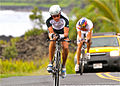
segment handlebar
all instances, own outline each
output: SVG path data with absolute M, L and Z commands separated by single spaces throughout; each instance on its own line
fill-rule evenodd
M 47 39 L 47 41 L 54 41 L 63 42 L 61 41 L 71 42 L 71 40 L 67 40 L 61 39 L 53 40 Z

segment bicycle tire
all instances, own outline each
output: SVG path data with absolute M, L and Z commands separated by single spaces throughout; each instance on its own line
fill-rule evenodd
M 84 68 L 83 61 L 81 61 L 81 66 L 80 75 L 83 75 Z
M 80 75 L 83 75 L 84 69 L 84 64 L 85 52 L 83 49 L 81 52 L 82 56 L 80 66 Z
M 59 86 L 59 76 L 60 64 L 60 53 L 61 52 L 57 51 L 56 63 L 56 67 L 55 78 L 55 86 Z

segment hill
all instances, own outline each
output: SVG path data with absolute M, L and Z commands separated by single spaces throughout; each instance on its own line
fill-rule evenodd
M 18 55 L 15 57 L 13 58 L 16 59 L 28 60 L 39 59 L 44 57 L 48 57 L 49 51 L 48 52 L 49 48 L 49 42 L 47 42 L 48 37 L 48 33 L 46 32 L 44 32 L 39 35 L 37 35 L 29 36 L 26 40 L 24 36 L 22 37 L 20 37 L 19 41 L 15 42 L 16 51 L 13 52 L 16 52 L 17 50 Z M 0 44 L 0 58 L 5 59 L 9 58 L 8 57 L 4 57 L 3 55 L 5 48 L 9 47 L 8 45 L 4 44 Z M 71 52 L 75 52 L 75 47 L 74 47 L 71 45 L 70 44 L 69 51 Z M 10 41 L 7 43 L 11 45 L 9 46 L 13 46 L 11 44 L 13 43 Z M 10 54 L 10 49 L 7 53 L 9 52 Z
M 26 39 L 24 37 L 20 37 L 19 42 L 18 40 L 15 44 L 17 51 L 18 54 L 16 58 L 15 56 L 15 59 L 21 59 L 25 60 L 38 59 L 48 55 L 48 47 L 49 45 L 47 41 L 46 40 L 48 36 L 47 32 L 43 32 L 45 33 L 41 33 L 40 35 L 30 36 Z M 0 57 L 4 59 L 7 58 L 9 57 L 4 57 L 3 55 L 5 48 L 7 48 L 9 45 L 8 44 L 11 44 L 11 41 L 10 42 L 9 40 L 7 46 L 6 44 L 0 44 Z M 4 40 L 9 39 L 10 40 L 10 38 L 8 37 L 4 37 L 3 41 Z M 13 45 L 10 45 L 10 47 L 11 46 Z

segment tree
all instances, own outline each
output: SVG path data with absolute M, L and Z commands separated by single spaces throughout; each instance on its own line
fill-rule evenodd
M 38 7 L 34 7 L 33 11 L 32 9 L 32 14 L 29 16 L 31 20 L 32 20 L 34 24 L 33 28 L 37 28 L 42 29 L 42 25 L 45 24 L 42 16 L 42 12 L 38 10 L 40 9 L 36 8 Z
M 107 28 L 104 29 L 109 29 L 107 30 L 111 29 L 111 31 L 120 32 L 120 0 L 90 0 L 90 1 L 94 6 L 98 8 L 99 11 L 98 16 L 97 18 L 104 21 L 105 22 L 107 22 L 107 26 L 108 24 Z

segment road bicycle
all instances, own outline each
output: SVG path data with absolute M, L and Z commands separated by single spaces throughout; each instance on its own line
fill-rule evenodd
M 53 66 L 52 72 L 52 76 L 54 81 L 55 86 L 59 86 L 59 76 L 62 68 L 61 61 L 61 42 L 63 41 L 70 42 L 70 40 L 59 39 L 59 38 L 56 40 L 48 40 L 51 41 L 56 41 L 56 48 L 54 58 L 52 62 Z

